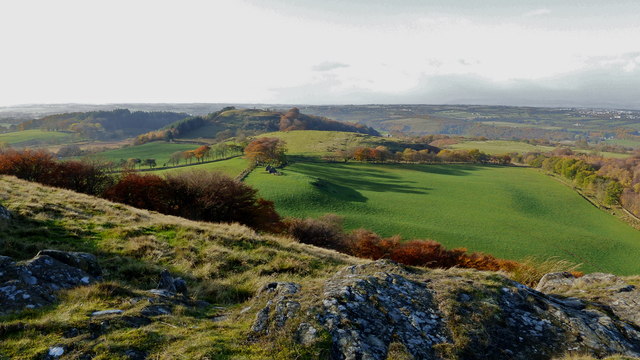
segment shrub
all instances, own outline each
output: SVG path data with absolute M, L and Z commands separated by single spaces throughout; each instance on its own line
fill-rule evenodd
M 104 192 L 104 198 L 112 201 L 127 204 L 139 208 L 151 210 L 166 213 L 173 213 L 169 205 L 170 195 L 167 182 L 161 177 L 154 175 L 140 175 L 136 173 L 125 173 L 118 182 Z
M 60 162 L 55 160 L 52 154 L 39 150 L 26 150 L 22 151 L 8 150 L 0 154 L 0 174 L 12 175 L 25 180 L 37 182 L 47 185 L 59 187 L 92 195 L 98 195 L 112 183 L 112 177 L 106 173 L 107 168 L 106 164 L 76 161 Z
M 348 252 L 350 246 L 348 243 L 348 236 L 342 231 L 342 218 L 333 214 L 328 214 L 318 219 L 309 218 L 305 219 L 290 218 L 285 220 L 285 226 L 288 233 L 300 242 L 344 252 Z

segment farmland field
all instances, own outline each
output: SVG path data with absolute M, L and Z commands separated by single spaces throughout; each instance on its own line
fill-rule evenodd
M 283 170 L 283 176 L 273 176 L 257 168 L 247 179 L 247 183 L 259 189 L 262 197 L 275 201 L 277 209 L 284 216 L 315 217 L 328 213 L 335 213 L 345 217 L 345 226 L 350 229 L 362 227 L 375 231 L 385 236 L 400 234 L 405 238 L 429 238 L 440 242 L 449 247 L 465 247 L 472 251 L 482 251 L 504 258 L 521 259 L 531 255 L 543 257 L 556 256 L 583 264 L 582 270 L 632 274 L 640 271 L 637 259 L 640 254 L 640 233 L 615 217 L 594 207 L 571 189 L 536 170 L 525 168 L 467 165 L 381 165 L 324 163 L 308 161 L 292 164 Z
M 534 145 L 523 142 L 514 141 L 492 140 L 487 141 L 469 141 L 447 146 L 454 149 L 476 149 L 489 154 L 501 154 L 513 152 L 521 153 L 528 152 L 545 152 L 553 150 L 555 148 L 550 146 Z
M 183 151 L 196 149 L 199 145 L 198 144 L 157 142 L 152 142 L 146 144 L 122 148 L 121 149 L 111 150 L 95 154 L 95 156 L 103 159 L 116 162 L 122 159 L 136 158 L 143 159 L 151 158 L 156 159 L 157 166 L 161 166 L 169 160 L 171 154 L 178 151 Z
M 158 170 L 145 173 L 164 174 L 183 171 L 201 170 L 212 171 L 218 171 L 233 177 L 238 175 L 247 168 L 248 164 L 246 159 L 238 156 L 230 159 L 213 162 L 190 166 L 171 169 Z
M 19 131 L 0 134 L 0 143 L 6 143 L 10 145 L 15 145 L 23 143 L 58 143 L 63 142 L 72 138 L 73 134 L 52 131 L 32 130 L 27 130 L 23 131 Z

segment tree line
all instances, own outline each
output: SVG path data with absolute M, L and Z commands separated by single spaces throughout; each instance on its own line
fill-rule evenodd
M 608 206 L 619 205 L 635 215 L 640 217 L 640 153 L 625 159 L 616 159 L 576 153 L 569 149 L 557 149 L 552 152 L 544 154 L 540 153 L 526 153 L 520 156 L 516 160 L 560 176 L 571 181 L 575 186 L 593 197 L 600 203 Z
M 444 162 L 449 163 L 455 162 L 474 163 L 489 163 L 506 165 L 511 163 L 511 155 L 507 154 L 497 155 L 492 155 L 482 152 L 477 149 L 465 150 L 451 150 L 447 149 L 436 151 L 429 149 L 417 150 L 410 148 L 406 148 L 402 151 L 394 152 L 389 150 L 386 146 L 368 147 L 364 147 L 360 146 L 351 148 L 347 150 L 338 150 L 326 156 L 325 159 L 331 161 L 340 161 L 347 162 L 351 160 L 375 163 L 440 163 Z

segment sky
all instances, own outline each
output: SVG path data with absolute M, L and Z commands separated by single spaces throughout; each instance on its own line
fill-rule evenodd
M 322 0 L 187 0 L 175 1 L 153 0 L 25 0 L 0 2 L 0 106 L 41 103 L 93 103 L 172 102 L 318 104 L 406 103 L 416 104 L 480 104 L 640 108 L 640 1 L 550 0 Z

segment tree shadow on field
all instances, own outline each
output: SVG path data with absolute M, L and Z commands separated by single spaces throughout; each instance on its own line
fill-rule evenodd
M 462 164 L 393 164 L 392 167 L 433 174 L 451 176 L 467 176 L 472 174 L 472 172 L 491 167 L 503 167 L 505 166 L 490 165 Z
M 418 186 L 417 182 L 408 180 L 394 173 L 362 164 L 357 164 L 358 166 L 353 166 L 353 164 L 335 163 L 331 163 L 316 161 L 305 161 L 296 163 L 295 168 L 296 172 L 315 178 L 319 178 L 326 184 L 331 184 L 331 187 L 336 190 L 336 194 L 350 194 L 354 197 L 358 190 L 381 192 L 389 192 L 419 194 L 426 194 L 433 189 L 425 186 Z

